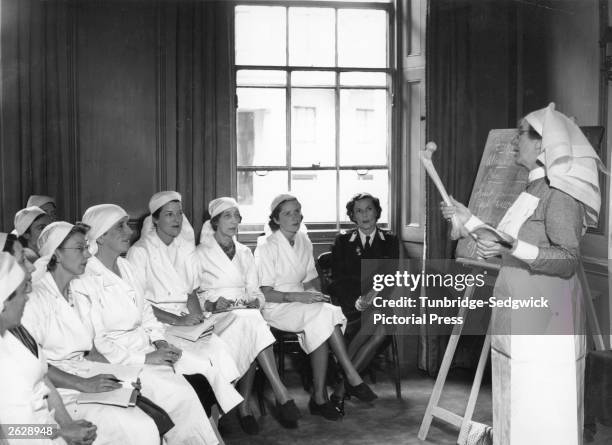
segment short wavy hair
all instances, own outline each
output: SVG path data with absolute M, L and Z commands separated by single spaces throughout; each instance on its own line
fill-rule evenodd
M 356 223 L 354 216 L 354 209 L 356 202 L 365 199 L 371 199 L 376 211 L 376 218 L 377 222 L 381 216 L 382 210 L 379 199 L 368 193 L 358 193 L 349 200 L 346 205 L 346 213 L 349 218 L 352 222 Z

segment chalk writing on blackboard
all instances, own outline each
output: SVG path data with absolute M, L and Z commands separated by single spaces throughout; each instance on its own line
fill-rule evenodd
M 516 163 L 517 139 L 517 129 L 494 129 L 489 132 L 468 206 L 472 213 L 491 226 L 496 227 L 508 209 L 519 195 L 526 188 L 528 173 L 526 169 Z M 468 237 L 459 240 L 456 251 L 456 257 L 476 259 L 476 243 L 472 238 Z

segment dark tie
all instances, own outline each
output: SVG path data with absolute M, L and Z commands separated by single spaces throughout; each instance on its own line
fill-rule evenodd
M 366 236 L 364 248 L 364 252 L 367 252 L 370 248 L 370 235 Z

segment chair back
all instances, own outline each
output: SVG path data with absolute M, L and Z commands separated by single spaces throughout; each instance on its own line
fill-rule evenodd
M 317 272 L 318 272 L 321 284 L 321 291 L 327 294 L 328 288 L 331 282 L 332 278 L 332 252 L 324 252 L 318 256 L 316 263 Z

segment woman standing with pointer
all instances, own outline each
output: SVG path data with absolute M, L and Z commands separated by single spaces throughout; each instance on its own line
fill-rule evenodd
M 582 318 L 580 283 L 576 275 L 579 258 L 580 242 L 587 226 L 596 226 L 600 207 L 598 172 L 601 162 L 579 127 L 552 105 L 529 114 L 520 122 L 517 136 L 518 148 L 516 162 L 529 170 L 529 182 L 526 189 L 508 210 L 497 228 L 514 238 L 514 243 L 509 247 L 497 242 L 478 239 L 477 254 L 482 258 L 502 256 L 502 266 L 493 292 L 496 298 L 546 297 L 552 308 L 548 311 L 529 310 L 515 311 L 510 309 L 496 310 L 492 317 L 492 348 L 493 394 L 493 430 L 495 443 L 499 445 L 548 444 L 578 445 L 582 438 L 582 412 L 585 339 L 581 334 Z M 456 217 L 467 233 L 484 224 L 464 206 L 453 199 L 451 205 L 441 204 L 442 215 L 448 219 Z

